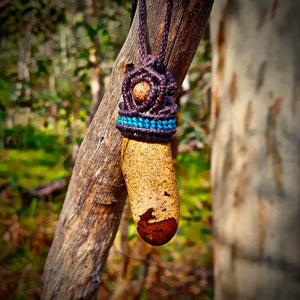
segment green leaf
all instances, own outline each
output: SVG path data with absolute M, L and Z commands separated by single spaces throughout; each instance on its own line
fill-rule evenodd
M 86 30 L 87 34 L 91 41 L 93 41 L 96 33 L 96 29 L 94 28 L 89 24 L 85 24 L 86 28 Z
M 81 50 L 78 56 L 78 59 L 89 60 L 89 55 L 90 57 L 89 50 L 90 49 L 85 48 Z

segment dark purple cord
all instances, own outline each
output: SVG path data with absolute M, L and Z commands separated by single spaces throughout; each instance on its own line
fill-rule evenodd
M 167 10 L 165 18 L 165 25 L 163 34 L 162 39 L 159 56 L 159 60 L 161 64 L 163 64 L 165 59 L 167 43 L 170 25 L 172 13 L 173 6 L 173 2 L 171 0 L 167 0 Z
M 137 0 L 132 0 L 132 5 L 131 14 L 131 18 L 130 27 L 131 27 L 134 17 L 137 5 Z
M 146 23 L 145 17 L 146 9 L 145 4 L 145 0 L 140 0 L 139 3 L 139 47 L 140 59 L 142 62 L 145 58 L 145 43 L 144 39 L 145 35 L 145 21 Z
M 165 23 L 159 54 L 159 64 L 163 64 L 164 62 L 168 37 L 171 19 L 173 6 L 173 1 L 171 0 L 167 0 L 167 9 L 165 17 Z M 146 7 L 145 0 L 140 0 L 139 3 L 139 42 L 140 60 L 143 61 L 145 57 L 145 40 L 144 42 L 145 34 L 145 13 Z M 131 23 L 132 23 L 137 5 L 137 0 L 133 0 L 132 2 Z
M 128 72 L 125 76 L 122 86 L 122 93 L 124 101 L 120 103 L 119 119 L 116 126 L 125 137 L 141 141 L 154 142 L 170 142 L 176 131 L 175 119 L 178 108 L 172 97 L 178 87 L 172 75 L 167 69 L 164 63 L 165 57 L 173 5 L 172 0 L 167 0 L 167 10 L 165 18 L 165 24 L 160 48 L 159 55 L 146 55 L 145 50 L 145 41 L 146 9 L 145 0 L 139 0 L 139 44 L 140 66 Z M 133 89 L 139 82 L 146 82 L 150 87 L 150 92 L 146 99 L 141 103 L 137 102 L 133 96 Z M 133 0 L 132 4 L 131 23 L 137 6 L 137 0 Z

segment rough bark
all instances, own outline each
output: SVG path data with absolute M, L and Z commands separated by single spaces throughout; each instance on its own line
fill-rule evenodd
M 126 194 L 124 182 L 120 167 L 121 157 L 122 137 L 115 128 L 118 112 L 118 104 L 121 99 L 121 86 L 127 64 L 138 64 L 138 19 L 136 14 L 133 24 L 123 47 L 115 63 L 109 84 L 100 106 L 90 126 L 87 134 L 80 148 L 62 211 L 60 216 L 52 246 L 49 253 L 44 272 L 44 283 L 42 295 L 42 299 L 90 299 L 97 294 L 98 289 L 108 253 L 118 228 Z M 213 0 L 198 1 L 194 0 L 188 1 L 174 1 L 174 6 L 167 50 L 167 64 L 179 87 L 182 82 L 196 50 L 205 27 L 212 7 Z M 164 1 L 148 1 L 147 2 L 147 34 L 148 52 L 158 53 L 163 27 L 163 23 L 166 6 Z
M 213 132 L 212 165 L 211 169 L 214 229 L 215 295 L 215 299 L 300 299 L 300 263 L 299 259 L 300 247 L 300 164 L 299 160 L 300 146 L 299 134 L 300 94 L 299 84 L 300 76 L 300 22 L 299 15 L 300 5 L 299 1 L 254 1 L 220 0 L 214 8 L 211 27 L 211 36 L 213 48 L 213 89 L 212 106 Z

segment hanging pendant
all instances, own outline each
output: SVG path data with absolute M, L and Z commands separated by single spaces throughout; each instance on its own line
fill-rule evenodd
M 163 62 L 164 60 L 172 9 L 172 0 L 167 0 L 167 11 L 159 56 L 151 55 L 145 55 L 144 39 L 145 9 L 145 0 L 139 0 L 139 34 L 140 66 L 128 72 L 125 76 L 122 87 L 123 102 L 119 103 L 120 110 L 116 127 L 120 131 L 124 138 L 122 152 L 122 171 L 125 179 L 133 220 L 141 237 L 149 244 L 157 246 L 165 244 L 175 235 L 178 226 L 180 206 L 178 190 L 170 147 L 170 142 L 176 132 L 176 115 L 178 108 L 173 99 L 177 86 L 172 75 L 166 68 Z
M 165 244 L 174 236 L 177 230 L 179 219 L 179 196 L 170 146 L 170 142 L 176 131 L 176 114 L 178 109 L 172 97 L 176 89 L 176 84 L 171 73 L 163 66 L 158 66 L 158 57 L 148 55 L 142 62 L 141 66 L 127 73 L 124 79 L 122 91 L 124 102 L 121 102 L 117 127 L 125 138 L 123 142 L 122 157 L 122 170 L 126 183 L 131 210 L 134 222 L 141 237 L 148 243 L 156 246 Z

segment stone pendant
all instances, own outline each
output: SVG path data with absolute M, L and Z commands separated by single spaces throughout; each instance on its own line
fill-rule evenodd
M 123 142 L 122 157 L 122 169 L 126 184 L 133 219 L 139 233 L 145 242 L 155 246 L 160 246 L 170 241 L 175 234 L 178 226 L 180 211 L 179 196 L 171 152 L 170 143 L 154 143 L 142 142 L 124 138 Z

